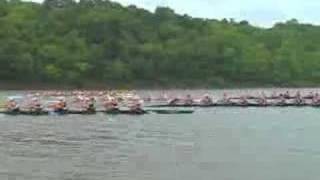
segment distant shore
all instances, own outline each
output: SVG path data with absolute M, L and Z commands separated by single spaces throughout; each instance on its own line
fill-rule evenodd
M 82 85 L 67 84 L 55 83 L 50 83 L 28 82 L 23 83 L 9 82 L 0 82 L 0 90 L 73 90 L 77 89 L 88 90 L 95 90 L 118 89 L 131 89 L 144 90 L 175 89 L 234 89 L 242 89 L 273 88 L 320 88 L 319 84 L 310 84 L 278 85 L 272 85 L 268 84 L 263 85 L 259 84 L 254 85 L 253 83 L 230 84 L 220 85 L 219 84 L 210 86 L 206 85 L 191 86 L 187 85 L 181 85 L 177 84 L 173 85 L 164 85 L 136 83 L 128 84 L 119 84 L 97 83 L 90 83 Z

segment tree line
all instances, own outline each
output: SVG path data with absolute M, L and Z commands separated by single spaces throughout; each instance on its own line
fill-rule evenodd
M 117 3 L 106 0 L 46 0 L 42 3 L 28 2 L 16 0 L 0 0 L 0 81 L 6 81 L 18 83 L 32 82 L 58 84 L 62 83 L 83 86 L 93 83 L 115 86 L 122 85 L 147 87 L 152 86 L 216 87 L 225 86 L 264 86 L 268 85 L 279 86 L 302 86 L 317 85 L 320 81 L 320 27 L 309 24 L 302 24 L 293 19 L 283 23 L 276 24 L 271 28 L 261 28 L 250 25 L 247 21 L 236 22 L 232 19 L 225 19 L 221 20 L 194 18 L 187 15 L 179 15 L 169 8 L 165 7 L 158 7 L 153 13 L 135 6 L 124 7 Z

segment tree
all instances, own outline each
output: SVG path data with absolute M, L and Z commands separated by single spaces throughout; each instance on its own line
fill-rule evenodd
M 157 7 L 154 13 L 134 6 L 124 7 L 117 3 L 106 0 L 46 0 L 42 3 L 31 2 L 16 0 L 0 0 L 0 80 L 57 83 L 66 83 L 84 86 L 88 83 L 106 83 L 129 86 L 133 84 L 152 85 L 159 83 L 160 85 L 203 86 L 236 84 L 275 85 L 313 85 L 320 82 L 320 26 L 299 23 L 296 19 L 277 24 L 273 27 L 268 29 L 255 27 L 245 20 L 237 22 L 233 19 L 224 19 L 220 20 L 196 18 L 186 15 L 178 15 L 171 9 L 167 7 Z

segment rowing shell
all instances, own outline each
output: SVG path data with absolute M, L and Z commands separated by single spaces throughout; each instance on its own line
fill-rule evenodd
M 53 111 L 39 111 L 35 112 L 29 111 L 18 111 L 14 112 L 6 111 L 0 111 L 0 114 L 13 115 L 30 115 L 34 116 L 47 115 L 72 115 L 93 115 L 97 113 L 104 113 L 114 115 L 121 115 L 119 114 L 128 115 L 140 115 L 152 113 L 161 114 L 190 114 L 194 112 L 193 110 L 173 110 L 155 109 L 151 109 L 149 110 L 141 110 L 137 111 L 125 110 L 121 110 L 101 111 L 61 111 L 57 112 Z
M 242 103 L 244 104 L 238 103 L 220 103 L 204 105 L 200 104 L 179 104 L 173 105 L 169 104 L 151 105 L 145 107 L 154 108 L 177 108 L 181 107 L 185 108 L 196 107 L 204 108 L 209 107 L 301 107 L 305 106 L 316 107 L 320 107 L 320 104 L 302 103 L 287 103 L 289 102 L 284 103 L 278 102 L 280 103 L 269 103 L 265 104 L 253 103 Z
M 194 110 L 173 110 L 161 109 L 163 110 L 159 109 L 161 110 L 149 110 L 147 111 L 152 112 L 158 114 L 190 114 L 194 113 Z

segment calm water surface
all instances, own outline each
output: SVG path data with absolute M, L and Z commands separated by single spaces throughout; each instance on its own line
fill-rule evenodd
M 320 163 L 320 109 L 307 108 L 221 108 L 201 109 L 191 115 L 173 115 L 115 116 L 100 114 L 89 116 L 74 115 L 62 116 L 10 116 L 0 115 L 0 179 L 33 179 L 37 180 L 50 179 L 103 180 L 107 179 L 116 180 L 192 180 L 196 179 L 210 180 L 214 179 L 225 180 L 285 180 L 318 179 L 320 175 L 319 167 Z

